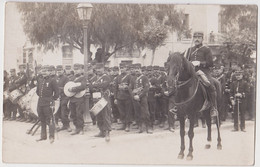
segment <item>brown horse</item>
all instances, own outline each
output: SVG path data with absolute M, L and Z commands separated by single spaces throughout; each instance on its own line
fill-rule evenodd
M 167 63 L 168 69 L 168 75 L 167 82 L 169 90 L 170 101 L 169 102 L 169 107 L 171 112 L 175 112 L 180 122 L 180 128 L 181 144 L 180 151 L 178 156 L 179 160 L 184 158 L 185 142 L 184 138 L 185 134 L 185 120 L 187 116 L 190 122 L 188 134 L 190 140 L 189 147 L 189 152 L 187 156 L 187 160 L 193 160 L 193 145 L 192 141 L 194 136 L 194 123 L 196 116 L 196 114 L 201 113 L 205 118 L 208 129 L 208 133 L 207 138 L 208 144 L 206 144 L 205 148 L 208 149 L 210 148 L 211 134 L 211 118 L 210 111 L 211 105 L 205 105 L 207 101 L 205 89 L 195 71 L 192 63 L 187 60 L 183 55 L 178 52 L 170 53 Z M 219 128 L 219 119 L 216 115 L 216 124 L 218 133 L 217 144 L 217 149 L 222 149 L 220 133 Z M 215 79 L 215 85 L 219 99 L 221 95 L 220 91 L 221 89 L 220 83 Z

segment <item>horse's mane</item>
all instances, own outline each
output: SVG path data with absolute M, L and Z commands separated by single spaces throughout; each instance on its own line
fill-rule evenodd
M 178 68 L 179 71 L 185 71 L 191 75 L 192 76 L 196 76 L 196 74 L 193 66 L 192 63 L 187 60 L 184 56 L 185 55 L 179 52 L 172 52 L 174 53 L 169 53 L 169 56 L 167 61 L 168 65 L 173 65 L 177 68 Z

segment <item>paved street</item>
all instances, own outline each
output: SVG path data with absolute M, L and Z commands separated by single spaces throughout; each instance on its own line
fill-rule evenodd
M 15 163 L 58 163 L 103 164 L 154 164 L 195 165 L 251 165 L 254 160 L 254 121 L 246 121 L 246 132 L 231 132 L 232 124 L 229 120 L 223 124 L 221 130 L 223 150 L 217 150 L 216 133 L 216 129 L 214 125 L 212 136 L 213 138 L 211 149 L 208 150 L 204 149 L 206 142 L 206 129 L 199 127 L 195 129 L 194 146 L 194 159 L 191 161 L 177 159 L 180 146 L 179 128 L 173 133 L 169 131 L 156 129 L 154 134 L 136 134 L 137 130 L 133 130 L 129 133 L 122 131 L 112 131 L 111 136 L 111 141 L 107 144 L 103 138 L 97 138 L 93 137 L 97 132 L 96 127 L 90 126 L 86 128 L 85 134 L 76 136 L 72 136 L 66 132 L 59 132 L 58 137 L 54 143 L 50 145 L 49 141 L 38 142 L 34 141 L 39 138 L 39 131 L 33 136 L 26 134 L 27 129 L 33 124 L 18 122 L 5 121 L 3 124 L 3 161 Z M 186 148 L 185 155 L 187 155 L 188 141 L 188 137 L 186 134 Z

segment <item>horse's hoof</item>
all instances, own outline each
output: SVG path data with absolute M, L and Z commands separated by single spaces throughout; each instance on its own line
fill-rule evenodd
M 217 149 L 220 150 L 222 150 L 222 145 L 218 144 L 220 145 L 217 145 Z
M 206 144 L 205 147 L 205 149 L 210 149 L 211 147 L 211 145 L 210 144 Z
M 178 159 L 183 159 L 184 158 L 184 154 L 179 154 L 178 157 Z
M 192 155 L 188 155 L 186 159 L 190 161 L 193 160 L 193 156 Z

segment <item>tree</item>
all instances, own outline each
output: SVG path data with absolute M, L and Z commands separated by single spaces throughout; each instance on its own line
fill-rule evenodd
M 222 17 L 222 24 L 226 25 L 227 32 L 225 34 L 224 32 L 223 41 L 226 45 L 228 50 L 232 56 L 233 61 L 237 61 L 240 64 L 244 64 L 251 63 L 250 55 L 252 54 L 252 51 L 256 50 L 257 23 L 257 6 L 255 5 L 222 5 L 221 15 Z
M 92 16 L 88 26 L 88 50 L 91 44 L 102 48 L 105 59 L 106 60 L 117 51 L 125 47 L 133 48 L 133 46 L 137 46 L 139 48 L 148 47 L 152 49 L 161 45 L 165 39 L 167 31 L 170 28 L 181 30 L 180 22 L 181 18 L 179 16 L 181 12 L 177 12 L 173 7 L 173 5 L 149 4 L 93 4 L 93 9 Z M 22 14 L 24 31 L 32 43 L 39 45 L 45 48 L 45 50 L 53 49 L 61 43 L 67 43 L 83 52 L 83 46 L 84 46 L 82 25 L 78 17 L 76 9 L 77 5 L 76 3 L 39 3 L 34 2 L 30 3 L 18 3 L 18 8 L 21 14 Z M 154 27 L 150 26 L 152 25 L 157 25 Z

